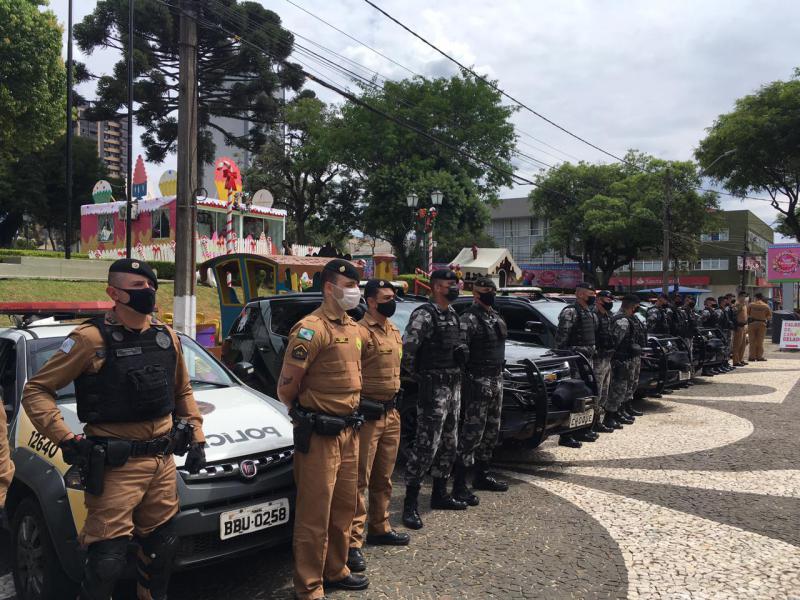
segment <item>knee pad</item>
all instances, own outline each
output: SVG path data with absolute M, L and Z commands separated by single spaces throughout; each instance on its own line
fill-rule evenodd
M 153 574 L 163 572 L 171 567 L 174 557 L 177 551 L 179 539 L 177 535 L 173 521 L 171 520 L 156 529 L 148 536 L 140 540 L 140 546 L 143 554 L 149 562 L 147 566 L 147 571 Z
M 107 600 L 111 597 L 115 584 L 122 574 L 127 562 L 127 549 L 129 541 L 127 537 L 121 537 L 92 543 L 88 549 L 84 578 L 81 587 L 81 600 Z

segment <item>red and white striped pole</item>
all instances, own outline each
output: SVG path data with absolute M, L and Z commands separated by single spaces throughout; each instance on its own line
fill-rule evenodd
M 431 223 L 428 233 L 428 270 L 429 276 L 433 269 L 433 224 Z
M 231 193 L 229 193 L 227 204 L 226 223 L 226 255 L 234 252 L 233 244 L 233 198 Z

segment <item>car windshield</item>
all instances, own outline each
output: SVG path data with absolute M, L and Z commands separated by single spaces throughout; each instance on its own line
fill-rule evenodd
M 564 303 L 556 302 L 542 301 L 540 302 L 535 302 L 534 305 L 537 311 L 553 325 L 557 325 L 559 320 L 559 316 L 566 306 Z
M 184 360 L 193 388 L 218 387 L 226 387 L 237 384 L 223 367 L 206 351 L 193 340 L 181 335 L 180 337 Z M 61 346 L 65 338 L 59 337 L 57 338 L 46 338 L 29 341 L 27 345 L 29 357 L 28 362 L 29 370 L 28 374 L 29 378 L 39 371 L 43 366 Z M 71 383 L 57 391 L 57 401 L 71 401 L 75 397 L 74 385 Z
M 398 302 L 396 308 L 396 312 L 391 318 L 392 321 L 402 334 L 404 332 L 411 314 L 421 303 L 417 302 Z

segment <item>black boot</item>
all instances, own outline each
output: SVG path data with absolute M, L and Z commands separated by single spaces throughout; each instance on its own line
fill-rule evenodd
M 471 492 L 467 484 L 467 467 L 457 463 L 454 467 L 454 479 L 452 497 L 456 500 L 465 503 L 470 506 L 479 506 L 479 498 Z
M 558 443 L 560 446 L 564 446 L 574 448 L 582 448 L 582 443 L 573 437 L 572 433 L 567 433 L 565 434 L 561 434 Z
M 639 417 L 645 415 L 642 411 L 637 409 L 633 406 L 632 401 L 629 401 L 626 406 L 628 414 L 629 414 L 635 417 Z
M 418 497 L 420 489 L 419 485 L 410 485 L 406 487 L 406 495 L 404 501 L 404 505 L 402 519 L 405 526 L 411 529 L 417 530 L 422 528 L 423 524 L 418 511 Z
M 596 442 L 600 435 L 593 431 L 591 427 L 583 429 L 574 432 L 573 434 L 574 438 L 580 441 L 591 442 Z
M 620 407 L 618 411 L 618 420 L 620 420 L 620 417 L 629 419 L 632 423 L 636 421 L 635 420 L 634 416 L 629 412 L 627 404 L 623 403 Z
M 476 462 L 475 467 L 475 471 L 473 481 L 473 485 L 474 489 L 496 492 L 506 492 L 509 486 L 507 482 L 498 480 L 488 473 L 488 463 L 482 462 Z
M 445 510 L 464 510 L 468 507 L 466 503 L 455 499 L 447 492 L 447 478 L 434 478 L 433 483 L 433 489 L 431 497 L 431 508 Z
M 621 409 L 616 413 L 615 417 L 618 422 L 624 425 L 631 425 L 635 422 L 633 419 L 628 417 Z
M 599 420 L 594 424 L 593 430 L 597 433 L 611 433 L 615 430 L 605 424 L 604 420 Z
M 623 429 L 623 425 L 617 420 L 617 414 L 614 412 L 607 411 L 604 418 L 604 424 L 608 427 L 615 430 L 619 429 Z

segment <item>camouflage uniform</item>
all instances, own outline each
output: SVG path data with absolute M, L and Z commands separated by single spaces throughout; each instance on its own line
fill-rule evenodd
M 633 400 L 639 382 L 642 360 L 641 355 L 632 358 L 632 369 L 629 380 L 629 385 L 627 393 L 628 401 Z M 648 341 L 648 332 L 645 324 L 634 316 L 633 320 L 636 338 L 636 343 L 642 348 L 647 347 Z
M 409 449 L 405 475 L 406 486 L 418 486 L 429 469 L 433 478 L 449 478 L 455 460 L 458 444 L 458 424 L 461 407 L 461 373 L 459 367 L 432 370 L 430 365 L 418 364 L 418 354 L 426 341 L 431 341 L 438 329 L 432 311 L 440 318 L 454 319 L 458 328 L 458 317 L 451 306 L 444 311 L 434 303 L 429 303 L 427 309 L 419 308 L 413 312 L 406 327 L 403 348 L 402 370 L 415 378 L 419 385 L 415 444 Z M 455 334 L 460 337 L 460 329 Z
M 648 309 L 646 314 L 647 330 L 652 333 L 661 334 L 666 334 L 670 333 L 670 315 L 668 314 L 666 306 L 662 307 L 657 305 L 653 305 Z
M 458 442 L 458 460 L 466 467 L 470 467 L 476 462 L 490 462 L 499 435 L 503 393 L 502 367 L 498 368 L 496 374 L 480 366 L 469 363 L 466 369 L 462 390 L 463 419 Z M 462 338 L 469 347 L 487 328 L 497 332 L 504 351 L 506 332 L 505 322 L 495 310 L 469 310 L 460 316 Z M 471 361 L 477 359 L 475 352 L 471 348 L 470 357 Z
M 565 307 L 560 313 L 559 318 L 558 327 L 555 338 L 555 347 L 558 349 L 569 349 L 579 352 L 584 355 L 587 359 L 591 360 L 595 353 L 595 343 L 594 336 L 586 343 L 577 345 L 573 343 L 575 333 L 581 322 L 581 316 L 578 311 L 585 311 L 595 319 L 594 313 L 586 309 L 581 308 L 576 303 Z M 596 320 L 594 327 L 596 330 Z
M 611 320 L 611 314 L 607 310 L 604 314 L 594 307 L 592 311 L 598 324 L 597 337 L 597 351 L 592 361 L 596 381 L 598 389 L 598 401 L 600 412 L 604 411 L 606 407 L 611 381 L 611 363 L 614 351 L 613 348 L 613 339 L 610 332 Z M 597 416 L 602 417 L 599 413 Z
M 617 357 L 623 353 L 618 350 L 617 355 L 612 361 L 612 369 L 611 382 L 606 409 L 612 413 L 616 413 L 624 402 L 628 401 L 632 395 L 630 388 L 633 381 L 637 376 L 635 363 L 633 359 L 621 360 Z M 631 322 L 625 318 L 619 318 L 612 321 L 612 333 L 617 349 L 621 348 L 631 336 L 636 336 L 636 330 L 631 331 Z

